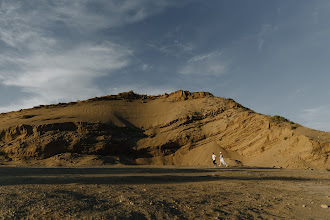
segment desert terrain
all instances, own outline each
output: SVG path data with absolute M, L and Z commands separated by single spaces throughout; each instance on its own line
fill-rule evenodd
M 309 129 L 279 116 L 269 116 L 254 112 L 231 99 L 216 97 L 206 92 L 190 92 L 180 90 L 174 93 L 155 96 L 139 95 L 131 91 L 126 93 L 94 98 L 84 101 L 37 106 L 31 109 L 23 109 L 17 112 L 1 113 L 0 119 L 0 218 L 7 219 L 64 218 L 73 219 L 252 219 L 329 219 L 330 215 L 330 159 L 330 133 Z M 213 167 L 211 156 L 213 152 L 217 155 L 217 161 L 219 165 L 219 152 L 222 152 L 229 167 Z
M 141 166 L 107 166 L 75 168 L 44 168 L 14 167 L 0 167 L 0 219 L 7 219 L 329 219 L 330 213 L 330 208 L 321 208 L 330 203 L 330 183 L 328 171 L 321 171 L 242 167 L 216 168 L 210 167 Z

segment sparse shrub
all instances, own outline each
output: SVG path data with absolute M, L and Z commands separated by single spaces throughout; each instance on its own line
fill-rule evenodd
M 263 145 L 261 148 L 261 152 L 264 152 L 265 151 L 265 147 Z
M 284 137 L 284 140 L 287 140 L 288 138 L 289 137 Z
M 193 112 L 192 115 L 192 119 L 194 119 L 198 120 L 203 119 L 203 114 L 200 112 Z
M 0 150 L 0 156 L 6 156 L 6 152 L 5 154 L 4 150 Z
M 194 112 L 193 115 L 196 116 L 200 116 L 203 115 L 199 112 Z
M 277 123 L 287 122 L 291 124 L 297 124 L 293 122 L 282 116 L 276 115 L 275 116 L 271 116 L 270 119 L 272 122 Z
M 36 115 L 24 115 L 20 118 L 23 119 L 28 119 L 34 117 Z
M 298 127 L 296 125 L 292 125 L 291 128 L 293 130 L 294 130 Z
M 288 122 L 289 120 L 284 117 L 277 115 L 273 116 L 271 116 L 272 123 L 273 122 Z
M 37 106 L 35 106 L 31 109 L 37 109 L 45 107 L 45 105 L 41 105 Z
M 233 108 L 236 109 L 240 108 L 246 110 L 247 111 L 251 111 L 251 113 L 253 113 L 255 112 L 250 109 L 238 103 L 234 100 L 230 98 L 226 99 L 230 102 L 233 102 L 234 103 Z

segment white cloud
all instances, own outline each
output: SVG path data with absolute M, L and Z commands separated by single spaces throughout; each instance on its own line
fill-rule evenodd
M 152 68 L 152 66 L 147 64 L 142 64 L 140 67 L 141 70 L 146 71 L 153 69 Z
M 39 54 L 32 54 L 28 57 L 15 60 L 16 64 L 20 66 L 21 71 L 17 73 L 14 72 L 2 73 L 1 80 L 4 85 L 21 87 L 25 92 L 34 93 L 34 97 L 29 102 L 33 103 L 37 99 L 42 103 L 48 103 L 56 101 L 68 101 L 77 99 L 88 98 L 92 96 L 103 94 L 102 90 L 97 87 L 92 81 L 98 77 L 105 76 L 110 72 L 124 67 L 128 65 L 130 60 L 131 51 L 120 46 L 109 43 L 101 45 L 85 45 L 63 54 L 51 54 L 47 53 Z
M 261 52 L 263 48 L 264 42 L 265 42 L 263 39 L 259 39 L 258 42 L 258 51 Z
M 32 0 L 28 1 L 14 0 L 2 0 L 0 6 L 0 83 L 7 86 L 16 86 L 28 94 L 20 100 L 15 100 L 11 106 L 0 107 L 0 111 L 7 111 L 30 107 L 37 105 L 82 99 L 100 95 L 104 95 L 104 91 L 95 84 L 95 79 L 108 75 L 131 64 L 134 58 L 133 51 L 123 45 L 119 45 L 112 42 L 100 40 L 96 43 L 91 40 L 97 32 L 107 28 L 117 27 L 141 21 L 149 16 L 159 13 L 166 8 L 183 4 L 176 1 L 160 0 L 156 1 L 150 0 L 129 0 L 115 1 L 97 0 L 93 1 L 85 0 L 58 0 L 54 1 Z M 147 70 L 152 67 L 143 64 L 142 69 Z M 58 26 L 65 29 L 59 31 L 55 30 Z
M 258 34 L 257 35 L 258 52 L 262 52 L 265 44 L 267 42 L 268 38 L 274 34 L 274 32 L 278 30 L 278 27 L 273 25 L 266 24 L 262 25 Z
M 229 72 L 229 62 L 225 60 L 222 55 L 222 51 L 216 50 L 209 53 L 202 54 L 196 55 L 189 59 L 185 64 L 179 71 L 179 73 L 186 75 L 223 75 Z
M 31 43 L 35 46 L 39 45 L 43 48 L 43 40 L 47 45 L 52 41 L 56 44 L 56 40 L 48 37 L 51 26 L 62 22 L 63 26 L 70 28 L 74 33 L 87 35 L 104 28 L 111 28 L 133 23 L 138 22 L 152 15 L 159 13 L 165 9 L 165 8 L 183 4 L 182 2 L 178 3 L 177 1 L 170 0 L 125 0 L 117 1 L 97 0 L 93 1 L 85 0 L 49 0 L 51 1 L 37 0 L 24 1 L 16 0 L 4 0 L 0 2 L 0 39 L 9 45 L 13 47 L 25 45 Z
M 221 56 L 221 53 L 222 55 L 221 51 L 215 50 L 217 51 L 209 52 L 211 53 L 197 55 L 188 60 L 188 64 L 189 63 L 195 62 L 202 61 L 209 59 L 213 59 L 211 58 L 215 57 Z
M 51 22 L 63 22 L 67 25 L 78 30 L 96 30 L 102 28 L 107 28 L 116 27 L 137 22 L 142 20 L 149 16 L 159 13 L 166 8 L 183 4 L 172 0 L 123 0 L 119 1 L 107 0 L 96 0 L 92 1 L 88 0 L 52 0 L 48 1 L 40 0 L 31 0 L 27 1 L 13 0 L 3 0 L 1 3 L 1 17 L 2 25 L 12 26 L 15 21 L 15 30 L 19 30 L 29 23 L 31 27 L 37 28 L 41 27 L 45 28 Z
M 151 46 L 157 49 L 166 55 L 179 57 L 180 56 L 183 54 L 187 53 L 191 53 L 193 49 L 192 45 L 188 43 L 184 43 L 177 40 L 175 40 L 171 43 L 161 44 L 161 46 L 157 46 L 153 45 L 153 46 L 149 44 L 149 46 Z

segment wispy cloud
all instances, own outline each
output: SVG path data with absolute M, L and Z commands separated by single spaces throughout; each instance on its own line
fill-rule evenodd
M 28 98 L 18 102 L 25 107 L 30 107 L 38 102 L 45 104 L 58 101 L 66 101 L 74 99 L 86 98 L 92 95 L 98 95 L 103 93 L 95 84 L 93 80 L 99 77 L 107 75 L 114 71 L 129 65 L 131 57 L 132 51 L 120 45 L 109 42 L 93 43 L 89 41 L 80 40 L 79 36 L 75 36 L 77 41 L 65 48 L 64 39 L 51 33 L 55 27 L 53 21 L 59 15 L 67 15 L 60 19 L 63 21 L 65 17 L 69 17 L 69 11 L 73 11 L 73 15 L 65 22 L 69 24 L 75 12 L 76 3 L 63 10 L 59 1 L 56 6 L 48 11 L 48 16 L 43 13 L 47 5 L 39 5 L 42 9 L 30 10 L 27 5 L 17 1 L 14 5 L 8 2 L 2 2 L 0 20 L 0 38 L 7 47 L 2 47 L 2 51 L 0 55 L 0 79 L 2 84 L 8 86 L 15 86 L 21 88 L 23 92 L 29 93 Z M 72 28 L 78 30 L 80 26 L 76 26 Z M 44 14 L 45 19 L 41 19 Z M 17 104 L 15 104 L 9 107 L 13 107 Z
M 191 55 L 194 49 L 192 44 L 188 42 L 184 42 L 181 40 L 177 39 L 178 31 L 176 31 L 176 33 L 171 32 L 167 34 L 164 38 L 159 41 L 151 43 L 148 43 L 147 46 L 156 50 L 167 56 L 177 57 L 181 57 L 187 55 Z
M 213 57 L 217 57 L 222 55 L 222 52 L 218 50 L 214 51 L 213 51 L 209 53 L 204 54 L 200 54 L 195 56 L 188 60 L 188 63 L 198 62 L 203 61 L 208 59 L 212 59 Z
M 184 57 L 188 55 L 191 56 L 193 53 L 194 48 L 193 44 L 185 39 L 182 38 L 183 32 L 184 32 L 181 26 L 176 26 L 176 27 L 162 35 L 160 38 L 151 42 L 148 42 L 146 46 L 151 48 L 159 52 L 163 55 L 171 57 L 177 57 L 175 58 L 181 57 L 179 58 Z
M 152 15 L 159 13 L 166 8 L 180 4 L 175 1 L 132 0 L 115 1 L 97 0 L 93 1 L 85 0 L 52 0 L 48 1 L 38 0 L 25 1 L 17 0 L 2 0 L 0 6 L 0 83 L 7 86 L 14 86 L 19 88 L 28 95 L 9 106 L 0 107 L 0 111 L 7 111 L 30 107 L 37 105 L 86 98 L 99 95 L 103 95 L 104 91 L 95 84 L 95 78 L 115 74 L 115 71 L 129 66 L 134 58 L 132 49 L 105 39 L 99 38 L 94 39 L 98 32 L 107 29 L 121 26 L 138 22 Z M 151 65 L 142 65 L 142 70 L 149 70 Z
M 142 71 L 147 71 L 152 69 L 152 66 L 144 63 L 144 64 L 141 65 L 140 68 Z
M 179 73 L 186 75 L 223 75 L 229 72 L 229 62 L 222 56 L 222 52 L 218 50 L 214 50 L 216 51 L 208 52 L 210 53 L 199 54 L 192 57 L 183 65 L 179 71 Z
M 161 46 L 157 46 L 153 45 L 152 47 L 156 48 L 165 55 L 178 57 L 182 55 L 182 54 L 191 53 L 191 52 L 193 49 L 192 45 L 188 43 L 184 43 L 178 40 L 174 40 L 173 42 L 164 44 L 162 42 Z
M 100 94 L 101 91 L 93 84 L 93 79 L 99 77 L 103 76 L 114 70 L 127 66 L 129 62 L 131 51 L 114 44 L 109 43 L 101 45 L 86 45 L 79 47 L 74 50 L 60 54 L 42 53 L 32 54 L 28 57 L 17 59 L 15 61 L 20 68 L 20 72 L 14 72 L 2 73 L 2 83 L 8 86 L 15 86 L 22 87 L 25 92 L 34 93 L 49 100 L 60 99 L 65 99 L 69 94 L 78 97 L 85 97 L 92 93 Z
M 263 51 L 263 48 L 269 37 L 270 36 L 279 28 L 273 25 L 267 24 L 263 24 L 265 25 L 262 25 L 258 34 L 257 35 L 257 43 L 258 51 L 261 52 Z

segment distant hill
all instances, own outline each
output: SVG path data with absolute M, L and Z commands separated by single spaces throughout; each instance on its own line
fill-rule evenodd
M 228 164 L 234 166 L 250 166 L 296 168 L 330 169 L 330 163 L 330 134 L 306 128 L 278 116 L 268 116 L 257 113 L 237 103 L 233 100 L 214 96 L 206 92 L 191 92 L 179 90 L 173 93 L 156 96 L 139 95 L 131 91 L 114 95 L 95 98 L 83 101 L 53 105 L 40 106 L 15 112 L 5 113 L 0 114 L 0 160 L 4 163 L 17 163 L 17 161 L 48 161 L 48 164 L 59 165 L 61 159 L 66 160 L 86 156 L 105 163 L 168 165 L 184 165 L 203 166 L 212 164 L 211 157 L 213 152 L 218 156 L 221 150 Z M 81 158 L 80 163 L 84 163 Z

